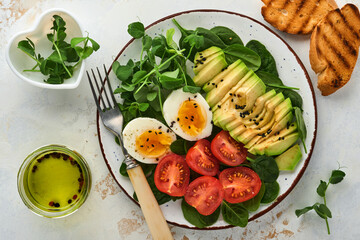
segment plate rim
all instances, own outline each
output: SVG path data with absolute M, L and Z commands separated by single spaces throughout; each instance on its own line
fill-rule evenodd
M 205 12 L 222 13 L 233 15 L 235 15 L 239 17 L 246 18 L 262 26 L 276 37 L 280 39 L 290 51 L 294 56 L 304 73 L 311 91 L 313 102 L 315 122 L 314 125 L 313 140 L 312 138 L 311 147 L 308 156 L 304 161 L 304 165 L 303 166 L 290 186 L 286 192 L 278 196 L 276 200 L 273 202 L 265 209 L 257 213 L 250 218 L 249 218 L 248 222 L 254 221 L 256 219 L 264 215 L 273 209 L 281 202 L 287 197 L 301 179 L 310 161 L 315 145 L 317 134 L 317 121 L 318 117 L 316 97 L 313 85 L 310 77 L 304 65 L 299 57 L 296 53 L 291 47 L 283 38 L 270 28 L 263 23 L 258 20 L 251 17 L 243 14 L 225 10 L 211 9 L 195 9 L 183 11 L 168 15 L 153 22 L 144 28 L 145 30 L 159 23 L 173 18 L 181 15 L 193 13 L 203 13 Z M 101 139 L 100 124 L 99 126 L 100 120 L 99 112 L 97 110 L 96 117 L 98 138 L 101 151 L 105 163 L 110 173 L 115 181 L 128 198 L 133 201 L 136 205 L 140 207 L 139 203 L 133 199 L 125 189 L 121 185 L 116 178 L 109 163 L 107 159 Z M 184 228 L 188 229 L 199 230 L 219 230 L 232 228 L 237 226 L 230 225 L 222 226 L 211 226 L 204 228 L 193 227 L 186 225 L 166 220 L 169 223 L 175 226 Z M 116 56 L 108 70 L 108 75 L 111 72 L 113 63 L 118 60 L 118 59 L 127 48 L 130 44 L 134 42 L 135 38 L 128 41 Z

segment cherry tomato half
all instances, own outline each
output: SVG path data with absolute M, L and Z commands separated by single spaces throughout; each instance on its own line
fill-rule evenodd
M 238 203 L 246 201 L 256 196 L 260 190 L 261 186 L 261 182 L 260 178 L 256 172 L 249 168 L 245 167 L 235 167 L 233 168 L 229 168 L 222 171 L 219 176 L 220 183 L 222 184 L 225 193 L 224 198 L 227 202 L 232 203 Z
M 209 176 L 202 176 L 197 178 L 189 184 L 189 186 L 184 196 L 187 203 L 195 208 L 200 214 L 205 215 L 210 215 L 218 208 L 222 201 L 224 196 L 224 191 L 222 186 L 219 180 L 213 177 Z
M 190 175 L 190 171 L 187 165 L 185 159 L 181 156 L 173 153 L 165 156 L 161 158 L 155 170 L 154 178 L 155 184 L 158 190 L 167 194 L 171 196 L 182 196 L 184 195 L 189 184 Z
M 186 157 L 186 161 L 189 167 L 196 172 L 202 175 L 210 176 L 214 176 L 218 173 L 219 169 L 219 163 L 218 161 L 212 153 L 211 150 L 211 145 L 209 141 L 205 139 L 200 139 L 202 140 L 197 141 L 195 145 L 189 149 L 187 154 Z
M 211 150 L 215 157 L 221 161 L 223 163 L 230 166 L 236 166 L 240 164 L 246 160 L 247 154 L 247 150 L 242 143 L 240 143 L 235 140 L 231 137 L 227 131 L 221 131 L 221 132 L 217 134 L 214 138 L 211 143 Z

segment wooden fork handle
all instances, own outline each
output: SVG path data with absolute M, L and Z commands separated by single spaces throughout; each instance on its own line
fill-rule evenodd
M 141 208 L 150 231 L 154 240 L 172 240 L 173 238 L 168 225 L 158 204 L 148 183 L 141 167 L 139 166 L 127 170 L 129 176 L 138 199 Z

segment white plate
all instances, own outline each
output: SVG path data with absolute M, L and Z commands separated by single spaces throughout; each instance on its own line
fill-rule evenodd
M 158 34 L 165 34 L 167 29 L 172 28 L 176 28 L 170 19 L 175 18 L 185 29 L 194 29 L 197 27 L 211 28 L 215 26 L 225 26 L 230 28 L 238 34 L 245 44 L 249 41 L 255 39 L 263 43 L 275 58 L 279 75 L 285 85 L 301 88 L 299 92 L 303 99 L 304 118 L 307 129 L 307 136 L 306 141 L 307 155 L 302 148 L 303 157 L 294 171 L 289 173 L 281 172 L 278 181 L 280 185 L 280 193 L 276 201 L 270 204 L 262 204 L 258 211 L 250 214 L 250 221 L 256 219 L 272 209 L 283 199 L 287 196 L 297 183 L 303 174 L 309 162 L 314 146 L 316 135 L 317 118 L 315 97 L 312 84 L 304 66 L 296 54 L 287 43 L 271 30 L 259 22 L 249 17 L 236 13 L 214 10 L 197 10 L 178 13 L 159 20 L 147 27 L 146 33 L 152 37 Z M 118 145 L 114 142 L 114 136 L 106 130 L 100 120 L 98 115 L 97 121 L 99 140 L 103 155 L 106 163 L 110 171 L 117 182 L 126 194 L 132 199 L 133 189 L 129 179 L 120 175 L 119 171 L 123 158 L 123 156 Z M 184 219 L 181 208 L 181 201 L 171 202 L 162 205 L 161 208 L 167 221 L 175 225 L 187 228 L 196 228 Z M 133 39 L 121 50 L 116 59 L 122 64 L 126 64 L 129 58 L 137 60 L 141 49 L 141 41 Z M 220 229 L 227 228 L 232 226 L 226 223 L 221 216 L 218 221 L 207 229 Z M 111 72 L 112 86 L 118 86 L 119 82 Z M 174 39 L 181 37 L 178 29 Z

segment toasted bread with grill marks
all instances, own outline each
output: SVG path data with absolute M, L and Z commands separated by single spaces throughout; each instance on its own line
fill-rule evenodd
M 358 57 L 360 42 L 360 16 L 358 8 L 352 4 L 347 4 L 342 8 L 331 11 L 324 19 L 320 21 L 311 35 L 309 56 L 312 69 L 318 74 L 318 87 L 323 95 L 327 96 L 333 93 L 345 85 L 350 79 Z
M 265 6 L 262 7 L 261 12 L 265 20 L 273 26 L 278 29 L 285 32 L 293 34 L 307 34 L 311 33 L 318 22 L 330 11 L 337 8 L 337 6 L 334 0 L 261 0 L 264 2 Z

